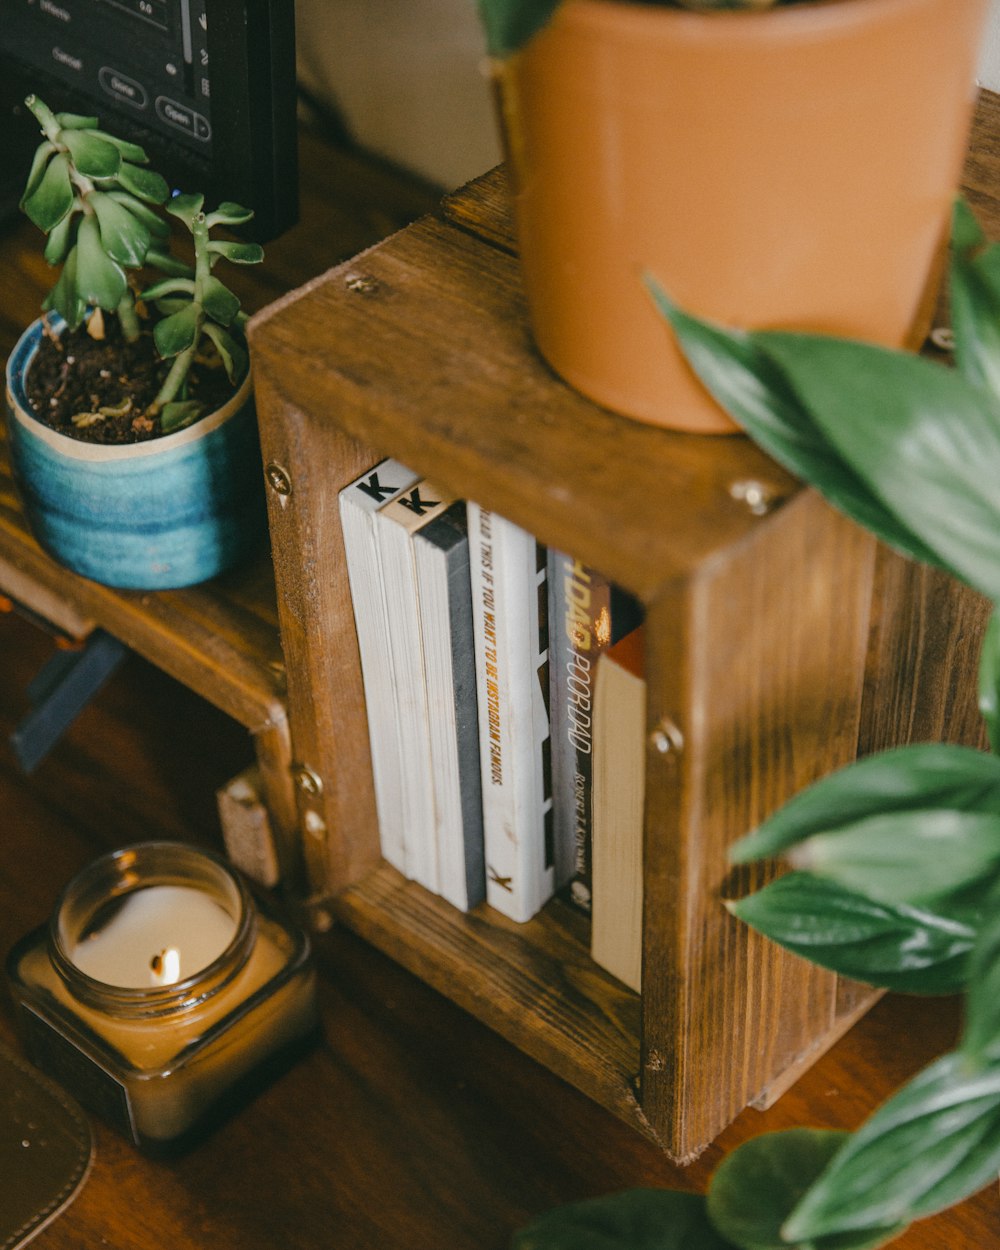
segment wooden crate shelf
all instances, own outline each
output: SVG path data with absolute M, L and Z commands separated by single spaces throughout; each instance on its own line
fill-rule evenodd
M 286 653 L 293 738 L 318 779 L 313 824 L 325 838 L 326 889 L 334 914 L 594 1098 L 656 1139 L 675 1160 L 693 1158 L 746 1104 L 767 1102 L 865 1009 L 873 994 L 795 960 L 733 923 L 720 902 L 765 880 L 764 869 L 729 869 L 728 845 L 801 787 L 866 750 L 922 734 L 979 740 L 972 676 L 985 605 L 935 573 L 913 569 L 833 511 L 742 437 L 707 438 L 669 433 L 618 417 L 588 402 L 554 378 L 532 348 L 500 170 L 445 201 L 444 208 L 266 310 L 251 326 L 265 458 L 287 473 L 292 493 L 270 499 L 279 607 Z M 643 995 L 630 996 L 589 962 L 585 933 L 574 935 L 553 903 L 530 926 L 512 926 L 483 904 L 465 918 L 386 868 L 379 857 L 362 686 L 337 507 L 338 490 L 384 455 L 393 455 L 460 497 L 472 498 L 603 571 L 643 599 L 647 614 L 648 731 Z M 662 755 L 655 746 L 664 723 L 680 731 L 684 749 Z M 762 514 L 746 504 L 747 483 L 761 487 L 769 502 Z M 931 612 L 935 630 L 913 631 Z M 952 717 L 942 724 L 944 689 Z

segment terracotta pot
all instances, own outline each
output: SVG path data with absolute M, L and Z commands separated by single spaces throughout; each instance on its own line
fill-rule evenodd
M 974 74 L 988 0 L 823 0 L 757 13 L 725 11 L 701 14 L 610 0 L 564 0 L 551 23 L 500 70 L 505 130 L 522 260 L 536 345 L 550 364 L 569 384 L 607 406 L 642 420 L 685 430 L 720 433 L 734 427 L 688 372 L 641 282 L 648 270 L 685 309 L 738 326 L 811 330 L 902 346 L 912 335 L 933 264 L 941 250 L 963 161 L 974 96 Z
M 27 522 L 38 543 L 66 568 L 110 587 L 148 590 L 177 588 L 200 583 L 239 563 L 261 549 L 266 533 L 266 512 L 256 420 L 249 377 L 229 403 L 177 433 L 135 444 L 106 446 L 75 440 L 37 421 L 24 393 L 24 378 L 41 339 L 41 321 L 36 321 L 22 336 L 8 360 L 6 415 L 13 467 Z

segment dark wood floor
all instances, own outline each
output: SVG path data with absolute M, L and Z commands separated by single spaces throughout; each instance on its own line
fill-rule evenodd
M 170 1163 L 147 1161 L 98 1122 L 96 1165 L 78 1198 L 33 1243 L 40 1250 L 160 1250 L 500 1250 L 507 1245 L 512 1230 L 551 1205 L 641 1184 L 700 1189 L 725 1151 L 758 1131 L 801 1124 L 852 1128 L 898 1084 L 951 1045 L 959 1022 L 956 1002 L 886 999 L 767 1113 L 748 1111 L 694 1166 L 682 1171 L 670 1165 L 653 1146 L 346 931 L 334 930 L 318 940 L 324 1042 L 191 1154 Z M 217 844 L 214 789 L 251 761 L 246 732 L 148 664 L 130 658 L 31 778 L 20 775 L 6 739 L 26 709 L 26 684 L 53 651 L 52 638 L 14 614 L 0 617 L 0 945 L 4 953 L 19 936 L 46 918 L 63 883 L 104 848 L 161 835 Z M 399 223 L 419 200 L 386 180 L 381 217 L 370 194 L 354 196 L 350 162 L 317 163 L 321 184 L 307 206 L 306 226 L 277 248 L 276 295 L 311 263 L 314 273 Z M 1000 1245 L 1000 1202 L 993 1187 L 962 1207 L 916 1227 L 897 1243 L 901 1250 L 986 1250 Z M 38 264 L 22 248 L 0 254 L 5 296 L 0 332 L 13 333 L 15 300 L 39 285 Z M 0 1040 L 16 1045 L 9 1001 L 0 998 Z

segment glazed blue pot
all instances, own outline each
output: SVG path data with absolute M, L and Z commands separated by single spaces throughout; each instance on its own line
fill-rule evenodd
M 105 446 L 75 440 L 43 425 L 31 414 L 22 383 L 43 334 L 40 320 L 22 335 L 7 363 L 7 420 L 13 467 L 27 521 L 37 541 L 54 558 L 73 571 L 110 587 L 149 590 L 176 588 L 198 584 L 245 560 L 260 548 L 266 531 L 266 515 L 257 427 L 249 377 L 228 404 L 184 430 L 139 444 Z

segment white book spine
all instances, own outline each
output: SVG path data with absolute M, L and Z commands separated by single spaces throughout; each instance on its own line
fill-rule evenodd
M 470 501 L 468 507 L 470 559 L 478 687 L 487 902 L 517 922 L 523 922 L 535 914 L 553 893 L 553 871 L 547 847 L 546 825 L 551 816 L 551 796 L 546 794 L 544 758 L 549 730 L 545 698 L 547 650 L 540 636 L 539 594 L 545 594 L 545 560 L 539 558 L 535 538 L 508 521 Z
M 422 481 L 403 492 L 376 512 L 376 531 L 388 610 L 389 642 L 396 687 L 396 713 L 400 730 L 406 875 L 434 893 L 440 893 L 437 817 L 430 740 L 430 722 L 412 533 L 416 526 L 444 510 L 452 500 L 442 500 L 427 483 Z
M 380 830 L 381 851 L 386 861 L 408 876 L 404 844 L 405 807 L 402 786 L 401 741 L 396 707 L 395 678 L 391 660 L 388 633 L 388 616 L 375 532 L 375 513 L 380 506 L 417 482 L 417 475 L 399 462 L 391 459 L 383 461 L 340 492 L 339 504 L 364 685 L 369 728 L 374 787 Z

